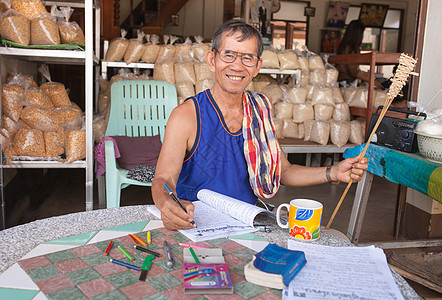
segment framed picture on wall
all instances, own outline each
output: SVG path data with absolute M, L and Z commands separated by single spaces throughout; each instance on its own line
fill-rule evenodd
M 363 3 L 360 10 L 359 19 L 365 27 L 382 27 L 389 7 L 388 5 L 370 4 L 365 4 Z
M 321 53 L 335 53 L 336 55 L 339 45 L 342 35 L 342 30 L 336 29 L 337 30 L 324 29 L 326 30 L 321 30 Z
M 328 10 L 326 23 L 326 27 L 329 27 L 344 28 L 346 19 L 350 4 L 348 2 L 332 1 L 329 4 L 329 8 Z

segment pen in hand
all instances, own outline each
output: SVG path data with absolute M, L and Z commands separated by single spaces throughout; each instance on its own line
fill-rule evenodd
M 164 186 L 164 187 L 172 198 L 181 208 L 181 209 L 187 213 L 187 211 L 185 209 L 174 194 L 173 193 L 165 183 Z M 192 225 L 195 225 L 195 223 L 193 219 L 191 222 Z

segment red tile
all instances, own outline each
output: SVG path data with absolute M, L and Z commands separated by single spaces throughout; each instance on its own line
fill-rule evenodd
M 26 271 L 50 265 L 53 263 L 47 259 L 47 258 L 43 256 L 39 256 L 37 257 L 31 258 L 22 260 L 18 262 L 21 267 Z
M 124 235 L 126 236 L 122 236 L 116 239 L 118 241 L 122 243 L 127 246 L 129 246 L 133 248 L 134 242 L 128 235 Z
M 115 289 L 113 285 L 110 283 L 104 278 L 99 278 L 88 282 L 86 282 L 77 286 L 87 297 L 93 297 L 110 291 Z
M 178 280 L 183 281 L 184 276 L 183 274 L 183 270 L 182 268 L 178 268 L 180 269 L 174 271 L 168 272 L 172 275 L 178 279 Z
M 93 244 L 89 245 L 86 245 L 84 246 L 71 249 L 71 251 L 78 255 L 80 257 L 89 255 L 101 252 L 103 252 L 102 250 L 95 245 Z
M 180 285 L 162 292 L 168 299 L 179 299 L 188 300 L 195 299 L 199 297 L 203 296 L 203 294 L 194 294 L 188 295 L 190 294 L 184 294 L 184 286 L 182 285 Z M 226 295 L 224 295 L 224 300 L 226 297 Z
M 233 285 L 237 283 L 245 280 L 245 277 L 232 270 L 229 270 L 229 274 Z
M 80 258 L 75 258 L 77 259 L 73 259 L 56 263 L 54 265 L 62 274 L 66 274 L 66 273 L 82 269 L 89 267 L 89 265 Z
M 155 264 L 152 264 L 151 267 L 148 272 L 148 277 L 154 277 L 165 273 L 167 272 L 160 267 Z
M 171 237 L 167 236 L 161 236 L 163 237 L 159 237 L 153 240 L 152 243 L 156 245 L 161 248 L 165 247 L 164 246 L 164 241 L 165 239 L 168 243 L 170 245 L 179 243 L 179 242 Z
M 143 298 L 157 293 L 157 290 L 147 283 L 142 281 L 137 282 L 131 285 L 120 288 L 119 290 L 126 295 L 129 299 L 134 300 Z
M 126 267 L 122 266 L 109 262 L 107 263 L 95 266 L 94 269 L 103 276 L 105 277 L 111 275 L 126 271 L 128 270 Z
M 261 294 L 255 297 L 254 297 L 250 299 L 257 300 L 277 300 L 281 299 L 280 296 L 276 295 L 276 294 L 270 291 L 268 291 L 266 292 Z
M 193 243 L 196 245 L 209 248 L 214 248 L 214 245 L 209 242 L 204 241 L 202 242 Z M 189 244 L 193 244 L 191 241 Z
M 247 263 L 244 260 L 232 254 L 228 254 L 224 256 L 226 263 L 228 267 L 233 267 L 242 264 Z
M 71 287 L 76 285 L 66 276 L 64 275 L 60 275 L 58 276 L 49 278 L 42 280 L 36 282 L 37 285 L 44 294 L 48 294 L 54 292 Z
M 177 231 L 167 229 L 164 227 L 160 228 L 155 229 L 157 230 L 157 231 L 162 233 L 168 236 L 168 235 L 172 235 L 177 233 Z
M 224 300 L 228 297 L 229 300 L 241 300 L 245 299 L 245 298 L 237 294 L 231 294 L 227 295 L 215 294 L 207 295 L 206 293 L 205 297 L 209 300 Z
M 240 244 L 233 241 L 228 241 L 228 242 L 220 244 L 218 244 L 218 247 L 223 249 L 230 253 L 236 252 L 240 250 L 246 249 L 246 247 Z

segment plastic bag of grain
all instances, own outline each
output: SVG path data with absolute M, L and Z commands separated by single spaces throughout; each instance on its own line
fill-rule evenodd
M 333 100 L 335 104 L 340 103 L 344 103 L 344 99 L 342 95 L 341 90 L 338 85 L 333 85 L 332 88 Z
M 311 136 L 311 132 L 314 120 L 307 120 L 303 123 L 304 125 L 304 141 L 309 141 Z
M 366 118 L 362 117 L 356 117 L 356 119 L 354 120 L 356 120 L 360 123 L 361 127 L 361 133 L 363 140 L 366 135 Z
M 3 129 L 6 130 L 2 132 L 3 135 L 7 137 L 13 137 L 18 129 L 19 129 L 19 122 L 16 122 L 4 115 L 2 115 L 1 118 L 2 131 Z
M 291 118 L 294 122 L 298 123 L 302 123 L 308 120 L 313 120 L 314 118 L 314 112 L 313 107 L 310 102 L 307 102 L 303 104 L 294 104 L 293 107 L 293 114 Z
M 368 93 L 368 89 L 366 88 L 357 88 L 353 98 L 351 102 L 349 102 L 349 106 L 353 107 L 366 108 L 367 108 Z
M 269 85 L 271 83 L 268 81 L 258 81 L 253 80 L 253 91 L 258 93 L 262 93 L 262 92 L 265 88 L 265 87 Z
M 106 94 L 99 94 L 98 99 L 98 112 L 100 113 L 104 113 L 109 106 L 110 102 L 110 96 Z
M 291 119 L 293 114 L 293 105 L 294 104 L 283 101 L 279 102 L 274 105 L 275 111 L 275 117 L 278 119 L 282 120 L 287 119 Z
M 330 85 L 331 85 L 337 82 L 339 76 L 339 72 L 334 66 L 329 63 L 328 62 L 329 55 L 324 55 L 325 64 L 324 83 Z
M 293 120 L 285 119 L 283 123 L 283 131 L 282 135 L 285 137 L 290 138 L 298 138 L 298 124 L 292 121 Z
M 113 62 L 122 60 L 128 47 L 129 43 L 129 42 L 125 37 L 127 33 L 127 31 L 123 29 L 121 29 L 121 37 L 116 38 L 111 41 L 107 52 L 106 53 L 105 57 L 105 61 Z
M 283 133 L 284 121 L 279 119 L 273 119 L 273 123 L 274 125 L 276 138 L 279 139 L 284 138 Z
M 295 86 L 287 90 L 289 91 L 286 92 L 285 99 L 286 99 L 290 102 L 296 104 L 301 104 L 305 103 L 307 96 L 307 90 L 304 86 L 300 85 L 295 85 Z
M 59 107 L 54 109 L 54 117 L 57 123 L 61 126 L 69 125 L 70 126 L 81 126 L 82 124 L 82 110 L 77 107 L 71 106 L 67 106 L 65 107 Z
M 265 95 L 270 100 L 271 104 L 274 104 L 279 102 L 283 99 L 284 95 L 283 91 L 279 85 L 277 84 L 269 84 L 261 90 L 261 93 Z
M 98 114 L 94 116 L 93 121 L 93 129 L 94 139 L 95 143 L 99 143 L 105 136 L 106 128 L 107 130 L 107 125 L 105 115 L 101 114 Z
M 57 157 L 63 154 L 64 152 L 64 142 L 63 144 L 64 138 L 63 140 L 64 136 L 64 135 L 63 131 L 58 132 L 44 132 L 44 136 L 46 156 L 51 158 L 53 157 Z
M 307 53 L 308 51 L 307 47 L 303 45 L 302 48 L 304 50 L 300 51 L 301 50 L 297 49 L 295 51 L 298 55 L 298 60 L 301 70 L 308 73 L 310 72 L 309 67 L 309 61 L 307 57 Z
M 314 107 L 315 120 L 318 120 L 327 121 L 332 118 L 334 109 L 334 107 L 330 105 L 320 104 L 315 104 Z
M 40 89 L 41 88 L 35 87 L 37 88 L 32 88 L 24 90 L 24 103 L 25 105 L 38 106 L 46 108 L 53 108 L 54 106 L 47 94 Z
M 146 35 L 147 43 L 145 46 L 145 49 L 140 59 L 144 62 L 149 63 L 151 64 L 156 62 L 160 47 L 158 44 L 159 42 L 159 36 L 157 35 L 151 35 L 153 36 Z
M 164 37 L 163 35 L 164 45 L 161 46 L 158 54 L 156 62 L 160 62 L 164 60 L 173 60 L 173 59 L 175 52 L 175 47 L 172 42 L 172 40 L 176 40 L 176 38 L 175 37 L 171 37 L 167 35 L 165 35 Z M 168 44 L 168 42 L 169 41 L 172 43 Z
M 209 79 L 214 80 L 214 73 L 210 71 L 209 67 L 208 67 L 207 63 L 203 62 L 195 62 L 194 65 L 195 74 L 196 78 L 196 81 L 200 81 L 205 79 Z
M 72 129 L 74 130 L 67 129 L 66 132 L 65 144 L 65 148 L 66 162 L 69 163 L 79 160 L 86 158 L 86 134 L 85 130 L 80 130 Z
M 330 124 L 330 139 L 333 144 L 340 148 L 346 144 L 347 144 L 350 134 L 350 123 L 346 121 L 333 121 L 333 120 L 329 122 Z
M 292 50 L 284 50 L 286 51 L 278 52 L 278 58 L 280 66 L 280 70 L 295 70 L 300 68 L 300 67 L 297 54 Z
M 175 84 L 175 88 L 176 86 L 178 96 L 183 98 L 185 99 L 189 97 L 191 97 L 195 95 L 195 90 L 194 85 L 192 82 L 186 81 L 181 81 L 183 82 L 178 82 Z
M 353 86 L 351 86 L 347 87 L 341 88 L 341 90 L 345 103 L 349 103 L 348 104 L 352 102 L 354 98 L 358 88 Z
M 12 84 L 20 86 L 25 89 L 38 87 L 38 86 L 31 75 L 28 75 L 20 73 L 14 73 L 13 75 L 9 75 L 6 80 L 7 85 L 8 84 Z
M 175 45 L 174 61 L 177 62 L 193 61 L 192 43 L 189 37 L 188 36 L 183 44 L 181 44 Z
M 48 131 L 55 131 L 59 130 L 59 125 L 52 109 L 47 109 L 42 107 L 32 106 L 27 106 L 22 110 L 20 118 L 23 122 L 32 128 L 47 132 Z
M 338 121 L 350 121 L 350 111 L 349 107 L 347 103 L 337 103 L 339 104 L 335 104 L 335 108 L 333 112 L 333 120 Z
M 304 127 L 304 123 L 297 123 L 298 125 L 298 138 L 300 139 L 304 139 L 305 134 Z
M 205 80 L 198 81 L 196 82 L 195 89 L 195 93 L 197 94 L 204 91 L 204 90 L 212 88 L 214 84 L 214 81 L 210 79 L 203 79 Z
M 330 135 L 330 125 L 328 122 L 324 121 L 313 121 L 310 134 L 310 138 L 309 140 L 317 143 L 323 145 L 327 145 Z
M 206 60 L 206 55 L 209 50 L 210 52 L 210 45 L 208 44 L 203 43 L 203 37 L 199 36 L 195 36 L 195 39 L 196 43 L 192 45 L 193 57 L 195 61 L 200 62 L 205 62 Z
M 10 9 L 0 16 L 0 35 L 4 38 L 13 42 L 26 46 L 28 46 L 30 42 L 30 21 L 23 15 L 12 9 Z
M 378 108 L 378 106 L 384 106 L 387 98 L 387 92 L 385 91 L 376 89 L 375 91 L 374 89 L 374 94 L 372 106 L 374 108 Z
M 19 120 L 22 109 L 23 109 L 24 89 L 17 85 L 9 84 L 7 85 L 3 85 L 1 99 L 2 113 L 10 118 L 15 122 Z
M 130 39 L 129 42 L 127 49 L 124 55 L 124 61 L 125 61 L 127 65 L 131 63 L 134 63 L 139 61 L 145 50 L 145 46 L 143 43 L 144 36 L 145 34 L 141 30 L 137 30 L 137 38 L 133 39 Z
M 320 104 L 324 104 L 334 106 L 335 104 L 333 100 L 333 95 L 332 90 L 330 87 L 324 86 L 316 86 L 313 92 L 312 99 L 312 105 Z
M 278 54 L 273 50 L 264 50 L 261 57 L 262 61 L 263 62 L 261 67 L 264 68 L 279 69 L 280 65 L 279 64 Z
M 43 132 L 37 129 L 19 129 L 16 134 L 14 138 L 14 142 L 13 149 L 14 154 L 18 156 L 25 156 L 44 157 L 46 153 L 45 149 L 45 145 Z
M 30 45 L 60 45 L 60 36 L 58 26 L 56 22 L 56 17 L 48 12 L 45 12 L 31 19 L 30 26 L 31 32 Z
M 37 16 L 42 13 L 47 12 L 46 8 L 44 6 L 40 0 L 11 0 L 11 7 L 25 16 L 29 19 L 31 19 Z
M 324 78 L 325 70 L 321 69 L 317 69 L 317 70 L 310 71 L 309 77 L 310 81 L 310 84 L 315 85 L 319 85 L 324 83 Z
M 316 88 L 316 86 L 309 84 L 306 86 L 307 94 L 307 100 L 311 100 L 313 97 L 314 92 Z
M 312 52 L 309 52 L 308 57 L 309 64 L 308 64 L 310 72 L 314 70 L 324 70 L 325 68 L 322 58 L 318 55 Z
M 72 44 L 85 45 L 85 37 L 83 31 L 79 25 L 74 21 L 69 22 L 70 17 L 71 17 L 74 10 L 70 7 L 60 7 L 59 10 L 62 18 L 58 20 L 57 24 L 59 29 L 60 39 L 62 44 Z
M 153 75 L 153 79 L 156 80 L 165 81 L 170 83 L 175 84 L 175 80 L 174 63 L 172 60 L 168 60 L 164 61 L 159 61 L 155 63 Z
M 195 85 L 196 81 L 194 67 L 194 62 L 192 61 L 187 61 L 185 62 L 178 62 L 174 64 L 175 81 L 176 83 L 181 82 L 190 82 Z
M 363 143 L 363 138 L 361 125 L 359 121 L 355 120 L 354 120 L 350 122 L 350 131 L 349 142 L 352 143 L 359 145 Z

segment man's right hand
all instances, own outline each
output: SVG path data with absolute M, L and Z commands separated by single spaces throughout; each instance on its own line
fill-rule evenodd
M 183 211 L 179 205 L 171 199 L 164 202 L 160 210 L 161 212 L 161 218 L 165 227 L 168 229 L 172 230 L 189 229 L 194 227 L 197 225 L 192 225 L 191 222 L 193 219 L 194 211 L 195 207 L 190 201 L 186 201 L 182 200 L 180 201 L 183 206 L 187 212 Z

